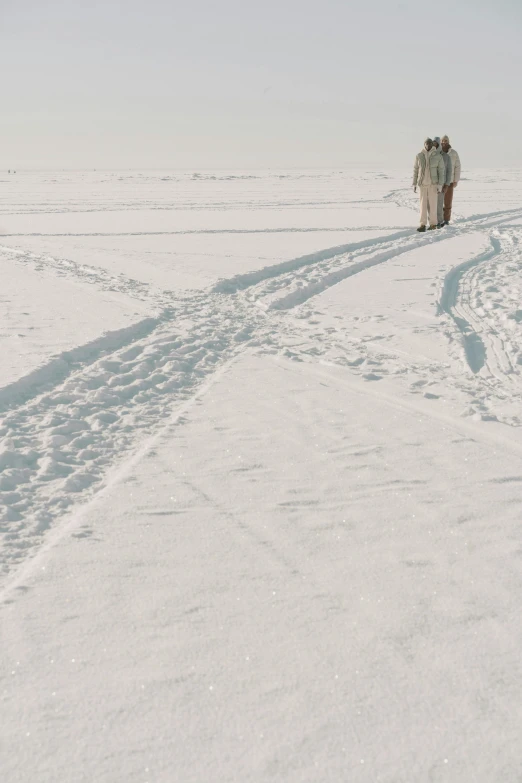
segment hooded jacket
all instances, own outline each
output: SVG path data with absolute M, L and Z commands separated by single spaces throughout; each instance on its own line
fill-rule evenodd
M 446 181 L 446 169 L 442 155 L 434 146 L 428 154 L 431 180 L 432 184 L 442 188 Z M 421 186 L 424 179 L 426 164 L 426 154 L 424 149 L 415 158 L 413 174 L 413 187 Z

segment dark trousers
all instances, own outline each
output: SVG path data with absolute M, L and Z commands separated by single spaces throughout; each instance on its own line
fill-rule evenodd
M 452 202 L 453 200 L 454 186 L 452 182 L 447 188 L 444 195 L 444 209 L 443 211 L 444 221 L 449 221 L 451 218 Z

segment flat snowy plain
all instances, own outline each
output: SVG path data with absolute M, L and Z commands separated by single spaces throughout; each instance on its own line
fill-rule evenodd
M 452 227 L 418 236 L 416 199 L 405 174 L 373 172 L 180 173 L 21 173 L 0 176 L 0 609 L 1 779 L 7 783 L 328 783 L 520 783 L 522 773 L 522 171 L 473 171 L 458 185 Z

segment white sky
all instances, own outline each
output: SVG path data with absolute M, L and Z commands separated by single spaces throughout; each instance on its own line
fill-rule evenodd
M 410 166 L 426 135 L 448 133 L 468 166 L 522 165 L 522 146 L 519 138 L 522 125 L 522 0 L 463 0 L 439 5 L 410 0 L 299 0 L 89 0 L 0 0 L 0 67 L 3 111 L 0 126 L 0 167 L 5 168 L 71 168 L 341 167 L 359 163 L 394 168 Z

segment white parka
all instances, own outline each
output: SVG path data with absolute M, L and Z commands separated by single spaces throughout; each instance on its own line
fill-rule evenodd
M 459 182 L 461 174 L 461 165 L 459 156 L 456 150 L 450 147 L 448 151 L 448 154 L 450 157 L 452 165 L 452 170 L 453 174 L 452 178 L 452 182 Z
M 446 170 L 441 153 L 433 146 L 427 156 L 424 150 L 417 154 L 414 165 L 413 176 L 413 187 L 422 185 L 424 178 L 427 157 L 429 161 L 431 180 L 432 184 L 441 188 L 445 183 L 446 175 Z

